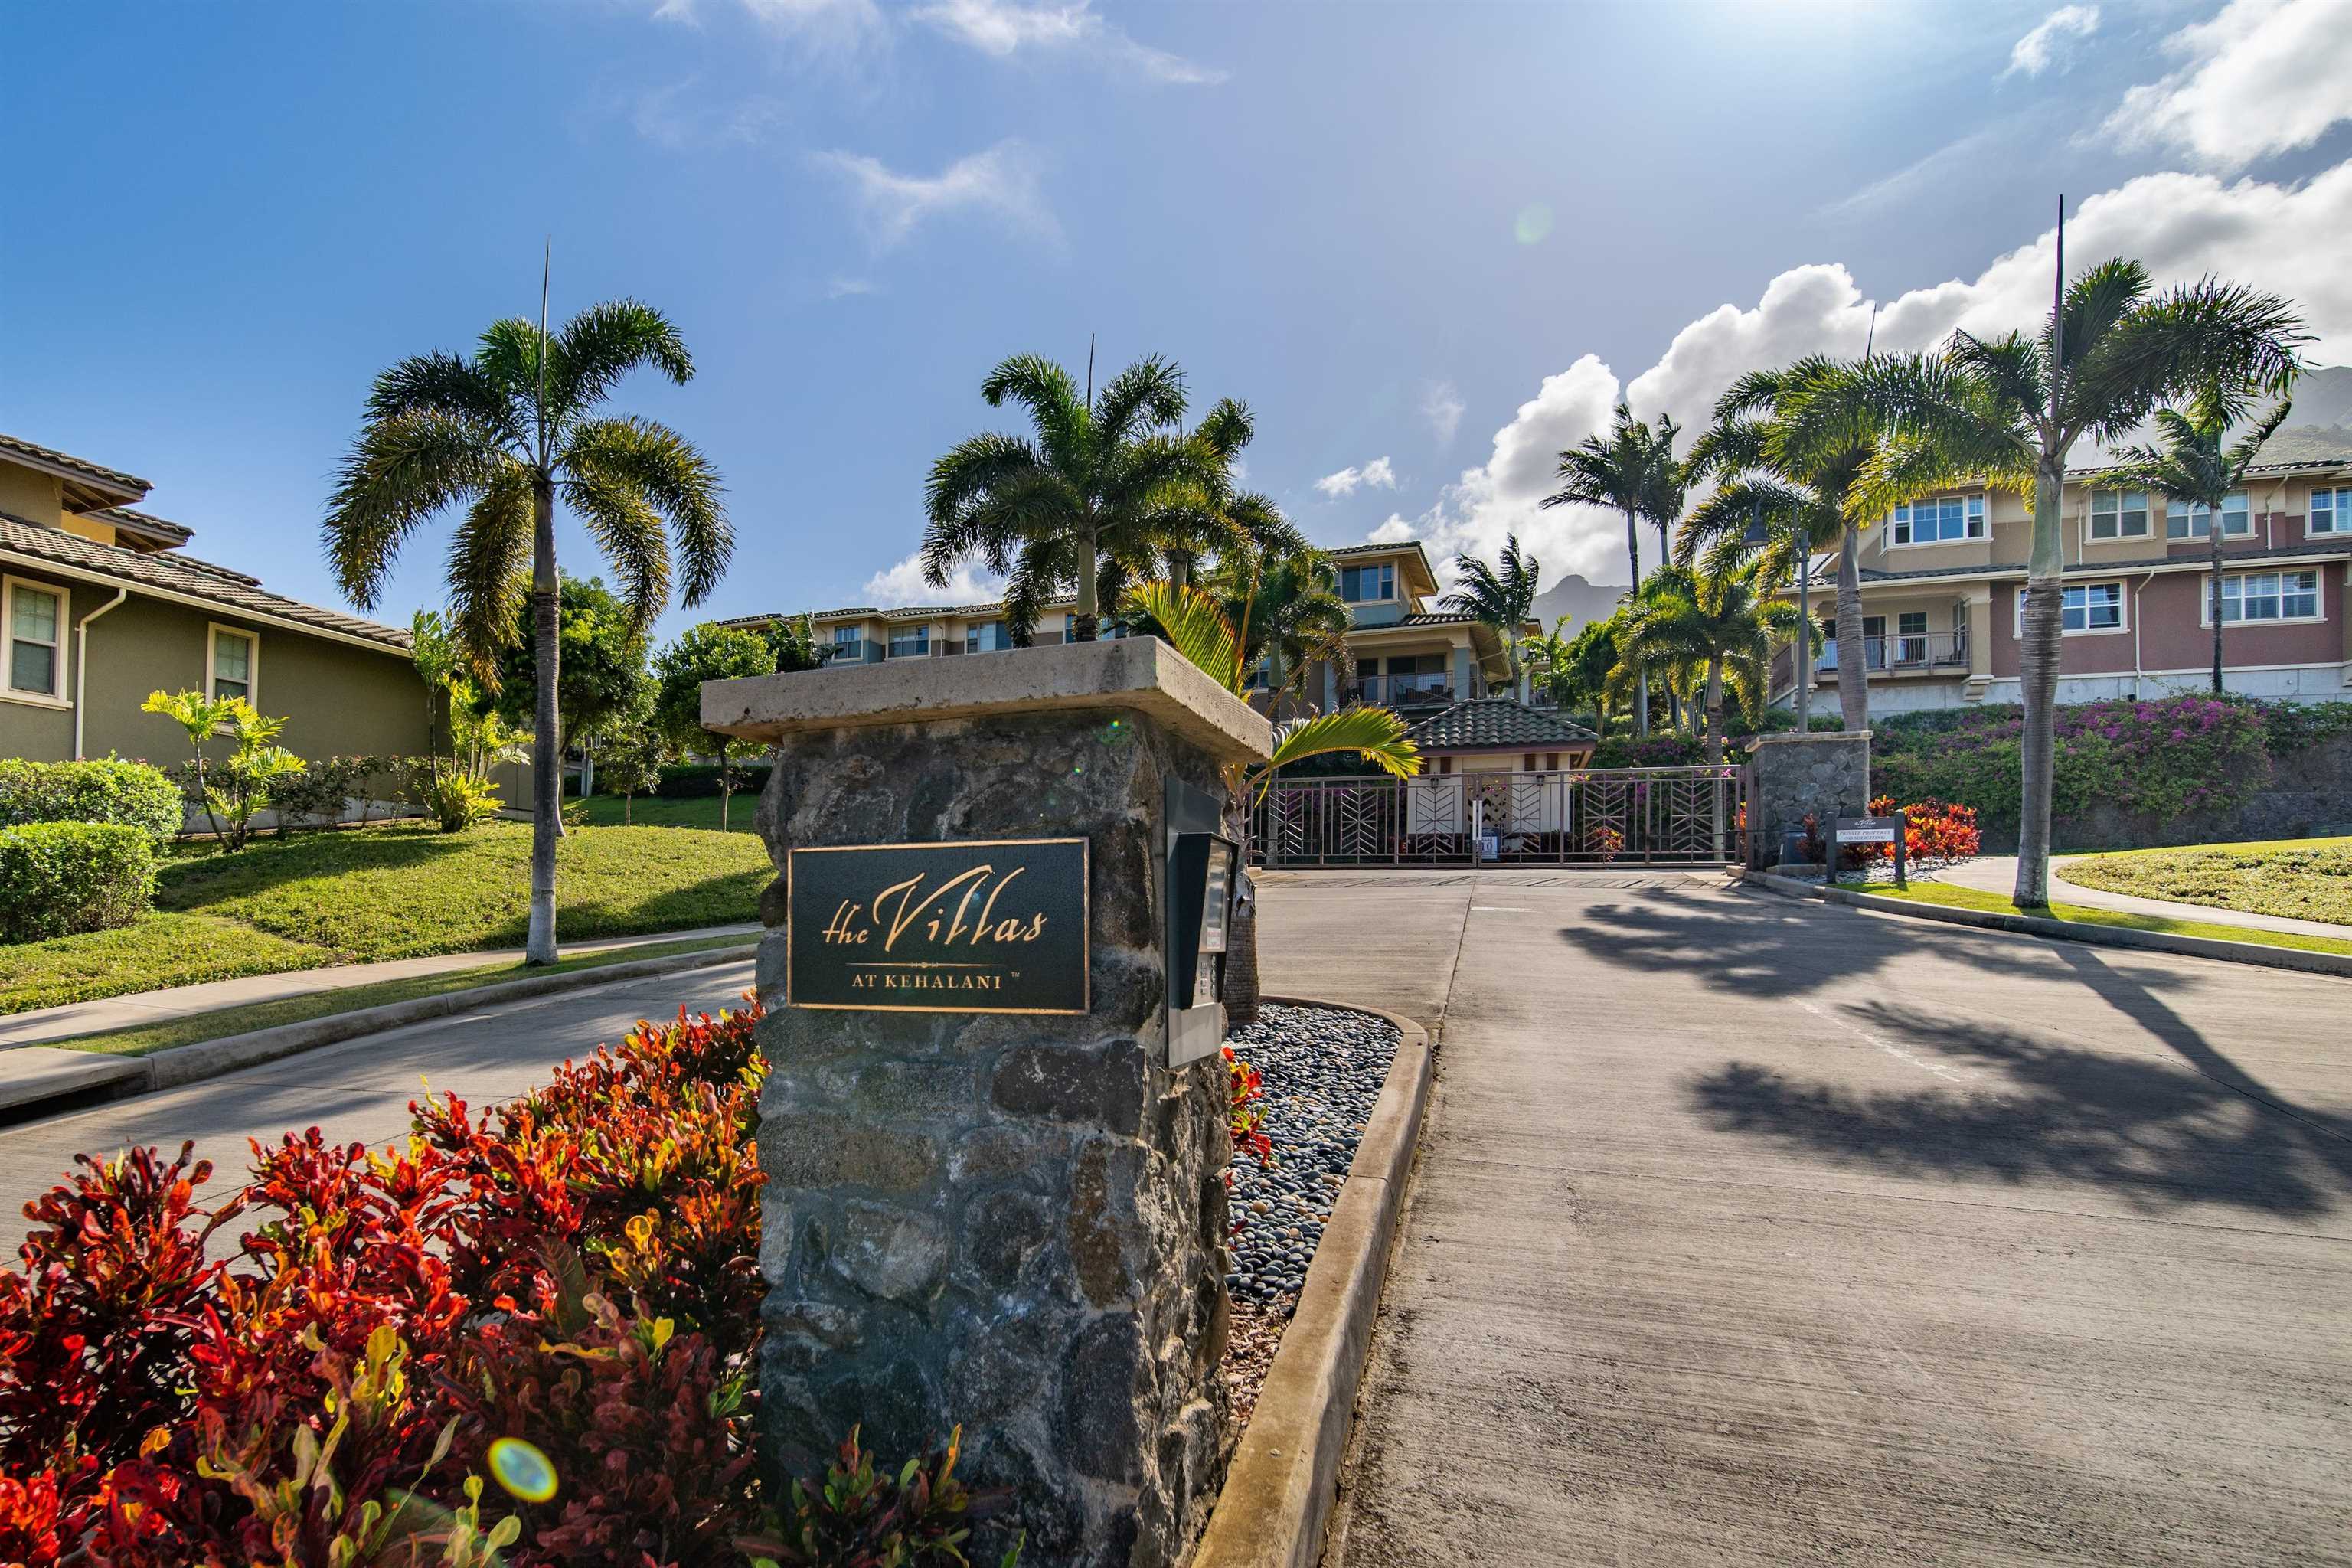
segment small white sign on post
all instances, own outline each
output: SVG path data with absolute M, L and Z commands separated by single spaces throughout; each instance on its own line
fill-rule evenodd
M 1906 819 L 1899 816 L 1836 818 L 1833 824 L 1833 838 L 1836 845 L 1885 844 L 1890 846 L 1896 887 L 1907 888 Z M 1833 866 L 1830 872 L 1831 879 L 1835 880 L 1835 869 Z

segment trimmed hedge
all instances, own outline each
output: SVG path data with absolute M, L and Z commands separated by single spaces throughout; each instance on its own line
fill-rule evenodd
M 715 798 L 720 795 L 718 764 L 684 763 L 665 767 L 656 794 L 659 799 Z M 745 781 L 737 793 L 757 794 L 764 789 L 771 771 L 771 764 L 737 763 L 734 769 Z
M 22 942 L 128 925 L 150 910 L 156 888 L 156 869 L 151 837 L 139 827 L 111 823 L 50 822 L 0 828 L 0 942 Z
M 171 839 L 182 830 L 184 797 L 181 787 L 162 770 L 143 763 L 116 760 L 47 763 L 0 759 L 0 827 L 47 822 L 110 823 L 137 827 L 158 843 Z

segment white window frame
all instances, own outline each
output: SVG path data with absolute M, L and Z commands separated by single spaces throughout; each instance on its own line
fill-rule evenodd
M 2255 620 L 2240 619 L 2234 622 L 2224 620 L 2224 628 L 2317 624 L 2327 619 L 2326 588 L 2327 572 L 2320 568 L 2283 567 L 2270 570 L 2232 572 L 2223 574 L 2225 599 L 2227 584 L 2235 579 L 2241 583 L 2240 604 L 2243 605 L 2243 580 L 2253 576 L 2271 576 L 2282 580 L 2278 595 L 2283 608 L 2287 594 L 2284 580 L 2290 576 L 2310 576 L 2314 581 L 2315 613 L 2308 615 L 2281 616 Z M 2210 573 L 2200 575 L 2200 626 L 2210 630 L 2212 625 L 2213 596 L 2210 585 L 2212 579 Z
M 2311 488 L 2306 504 L 2305 534 L 2334 537 L 2352 534 L 2352 487 L 2315 485 Z M 2317 516 L 2317 497 L 2325 493 L 2331 499 L 2328 510 L 2329 526 L 2325 529 L 2315 527 Z
M 1927 548 L 1941 545 L 1979 542 L 1990 537 L 1989 498 L 1982 491 L 1955 496 L 1923 498 L 1922 501 L 1895 507 L 1887 516 L 1887 536 L 1889 548 Z M 1932 501 L 1939 507 L 1946 500 L 1958 500 L 1962 507 L 1963 534 L 1958 539 L 1915 540 L 1911 537 L 1914 506 Z
M 2156 496 L 2149 490 L 2115 488 L 2094 488 L 2086 498 L 2083 538 L 2086 543 L 2105 543 L 2129 540 L 2147 540 L 2154 537 L 2156 525 Z M 2117 531 L 2102 536 L 2095 531 L 2099 514 L 2098 504 L 2101 497 L 2116 498 L 2114 512 Z M 2136 531 L 2122 531 L 2122 521 L 2126 513 L 2132 510 L 2139 511 L 2142 526 Z M 2135 494 L 2140 498 L 2139 507 L 2133 508 L 2123 505 L 2123 497 Z
M 1390 561 L 1370 563 L 1346 563 L 1340 567 L 1343 602 L 1350 604 L 1385 604 L 1398 601 L 1396 563 Z M 1383 591 L 1374 597 L 1361 598 L 1347 598 L 1344 592 L 1347 575 L 1350 572 L 1356 573 L 1360 578 L 1364 572 L 1377 572 L 1380 575 L 1380 586 Z
M 216 650 L 219 638 L 225 635 L 245 640 L 249 645 L 246 700 L 258 710 L 259 634 L 248 628 L 208 622 L 205 668 L 201 689 L 206 700 L 216 700 L 215 689 L 217 664 Z
M 68 635 L 70 618 L 70 594 L 65 585 L 11 576 L 0 577 L 0 674 L 5 674 L 13 682 L 15 631 L 15 599 L 19 587 L 54 597 L 58 605 L 52 690 L 47 694 L 18 690 L 6 681 L 0 681 L 0 699 L 23 704 L 64 710 L 73 706 L 65 694 Z
M 2120 635 L 2130 631 L 2130 609 L 2132 597 L 2122 579 L 2095 579 L 2089 580 L 2062 584 L 2062 637 Z M 2112 588 L 2116 591 L 2118 623 L 2113 626 L 2066 628 L 2063 625 L 2063 592 L 2074 589 L 2088 591 L 2093 588 Z M 2013 599 L 2013 637 L 2022 640 L 2022 608 L 2026 589 L 2021 585 L 2016 589 Z M 2086 623 L 2088 616 L 2086 600 Z
M 2200 515 L 2209 510 L 2200 504 L 2193 504 L 2168 499 L 2166 502 L 2166 538 L 2168 542 L 2194 542 L 2207 541 L 2209 536 L 2206 520 Z M 2237 489 L 2227 493 L 2242 498 L 2246 501 L 2242 512 L 2245 522 L 2242 528 L 2233 529 L 2229 526 L 2225 495 L 2223 539 L 2252 539 L 2254 534 L 2250 490 Z M 2177 535 L 2171 530 L 2176 514 L 2185 520 L 2188 531 Z

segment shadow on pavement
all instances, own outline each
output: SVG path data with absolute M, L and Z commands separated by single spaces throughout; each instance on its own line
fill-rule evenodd
M 1958 1176 L 2021 1184 L 2057 1181 L 2099 1188 L 2145 1210 L 2207 1202 L 2294 1218 L 2331 1214 L 2352 1196 L 2352 1125 L 2341 1117 L 2286 1106 L 2274 1095 L 2241 1089 L 2246 1077 L 2173 1016 L 2175 1047 L 2217 1065 L 2188 1073 L 2158 1061 L 2054 1044 L 2015 1030 L 1939 1016 L 1882 1002 L 1846 1008 L 1857 1024 L 1979 1072 L 1980 1088 L 1864 1092 L 1826 1081 L 1800 1081 L 1763 1067 L 1733 1061 L 1692 1081 L 1687 1091 L 1698 1113 L 1717 1130 L 1761 1137 L 1842 1165 L 1864 1165 L 1901 1174 Z
M 1890 930 L 1834 906 L 1801 904 L 1774 894 L 1745 889 L 1729 897 L 1665 890 L 1635 903 L 1598 903 L 1580 910 L 1578 923 L 1559 930 L 1561 940 L 1597 962 L 1624 970 L 1676 973 L 1714 990 L 1749 999 L 1771 1000 L 1808 993 L 1834 981 L 1865 975 L 1892 960 L 1919 952 L 1922 939 L 1902 929 Z M 2050 976 L 2051 960 L 2040 944 L 2021 948 L 2013 937 L 1979 935 L 1957 927 L 1937 928 L 1937 952 L 1988 973 Z

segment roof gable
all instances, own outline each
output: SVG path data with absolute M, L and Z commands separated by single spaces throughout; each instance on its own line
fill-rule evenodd
M 1466 700 L 1410 727 L 1407 736 L 1425 752 L 1490 749 L 1546 750 L 1595 744 L 1598 738 L 1590 731 L 1550 711 L 1529 707 L 1509 697 Z

